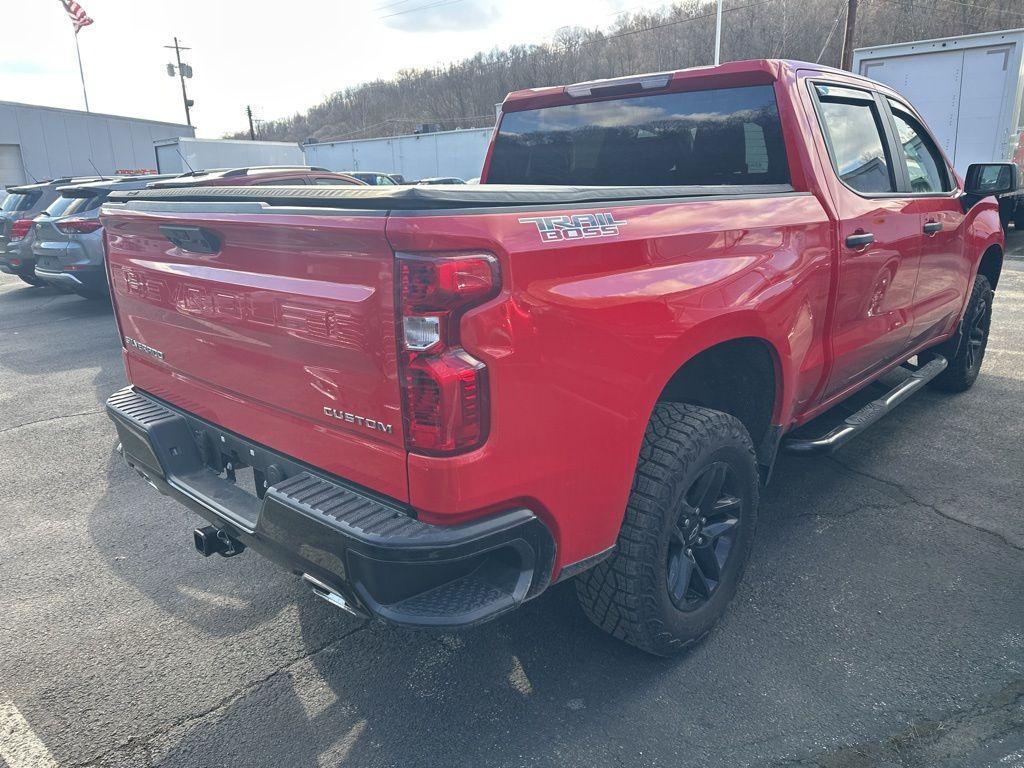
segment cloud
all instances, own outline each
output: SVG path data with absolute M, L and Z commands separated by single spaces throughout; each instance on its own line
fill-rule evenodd
M 492 26 L 501 16 L 500 4 L 494 0 L 414 0 L 415 5 L 397 5 L 381 11 L 381 20 L 385 26 L 401 31 L 412 32 L 465 31 L 482 29 Z

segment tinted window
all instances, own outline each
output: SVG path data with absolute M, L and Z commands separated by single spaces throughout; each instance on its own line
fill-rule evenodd
M 846 185 L 857 191 L 867 193 L 882 193 L 895 191 L 890 161 L 882 137 L 881 125 L 875 105 L 872 101 L 836 99 L 835 92 L 845 90 L 819 86 L 823 126 L 830 144 L 832 158 L 837 174 Z M 823 87 L 831 96 L 821 96 Z
M 746 87 L 633 97 L 507 113 L 503 116 L 487 179 L 488 183 L 595 185 L 736 185 L 789 183 L 789 174 L 778 110 L 772 86 Z
M 98 208 L 107 197 L 107 192 L 104 191 L 92 196 L 84 197 L 68 197 L 60 196 L 46 209 L 45 213 L 54 218 L 89 212 Z
M 10 194 L 5 197 L 0 205 L 0 210 L 7 212 L 19 212 L 29 210 L 39 198 L 41 193 L 23 194 Z
M 285 178 L 265 181 L 256 182 L 259 186 L 288 186 L 305 185 L 306 181 L 305 177 L 293 177 L 289 178 Z
M 914 118 L 907 114 L 893 109 L 893 115 L 899 140 L 903 147 L 912 192 L 937 192 L 946 191 L 950 189 L 943 159 L 931 138 Z

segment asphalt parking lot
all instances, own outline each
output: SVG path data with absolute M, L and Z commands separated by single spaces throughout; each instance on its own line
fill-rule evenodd
M 125 382 L 110 307 L 0 277 L 0 758 L 10 768 L 66 766 L 690 766 L 964 767 L 1022 768 L 1024 756 L 1024 259 L 1006 264 L 982 378 L 969 394 L 951 396 L 925 391 L 832 458 L 782 459 L 765 500 L 762 527 L 748 574 L 726 619 L 701 646 L 680 660 L 655 660 L 612 640 L 588 623 L 576 605 L 571 584 L 561 584 L 511 617 L 459 635 L 398 631 L 346 617 L 301 588 L 297 578 L 250 553 L 230 560 L 200 558 L 190 544 L 196 517 L 150 489 L 120 463 L 102 402 Z

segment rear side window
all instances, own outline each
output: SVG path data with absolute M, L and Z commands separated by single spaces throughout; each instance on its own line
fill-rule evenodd
M 84 197 L 68 197 L 60 196 L 47 208 L 45 213 L 49 216 L 55 218 L 85 213 L 97 209 L 107 197 L 107 193 L 104 192 Z
M 41 195 L 41 193 L 16 193 L 7 195 L 0 204 L 0 210 L 7 212 L 23 212 L 31 209 Z
M 789 183 L 789 172 L 780 120 L 773 86 L 767 85 L 643 96 L 559 106 L 504 114 L 494 146 L 487 183 L 621 186 L 636 185 L 748 185 Z
M 883 138 L 882 123 L 876 106 L 869 93 L 857 90 L 817 84 L 823 130 L 828 141 L 830 155 L 836 172 L 843 183 L 855 191 L 865 193 L 887 193 L 895 191 L 892 163 Z

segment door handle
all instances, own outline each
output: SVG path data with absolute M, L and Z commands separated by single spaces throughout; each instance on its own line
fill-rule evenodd
M 848 235 L 845 240 L 847 247 L 854 249 L 862 248 L 874 242 L 875 238 L 874 234 L 872 233 L 859 232 L 854 234 Z
M 928 235 L 933 235 L 937 233 L 942 230 L 942 223 L 938 221 L 928 221 L 923 226 L 923 232 Z

